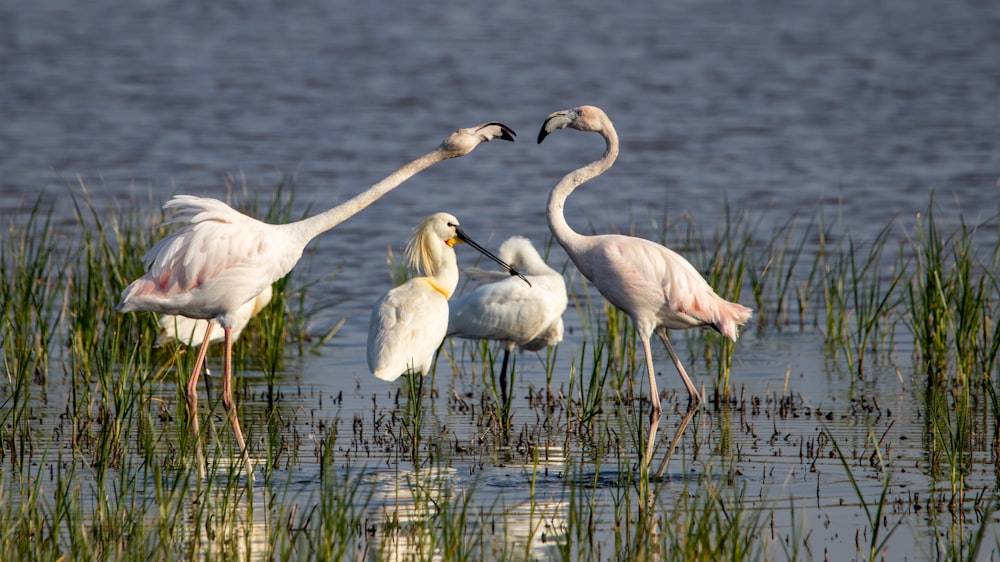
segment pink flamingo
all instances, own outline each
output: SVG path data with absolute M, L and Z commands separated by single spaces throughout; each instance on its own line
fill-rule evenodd
M 661 408 L 650 347 L 650 336 L 655 332 L 663 342 L 688 390 L 692 407 L 701 402 L 701 396 L 684 369 L 667 336 L 667 329 L 711 328 L 735 341 L 738 335 L 738 328 L 749 320 L 753 310 L 740 304 L 727 301 L 718 296 L 697 270 L 683 257 L 662 245 L 640 238 L 613 234 L 586 236 L 573 231 L 564 217 L 564 204 L 569 195 L 581 184 L 600 175 L 612 166 L 619 154 L 619 140 L 612 123 L 603 110 L 592 105 L 550 113 L 538 134 L 538 144 L 553 131 L 568 128 L 600 134 L 607 143 L 603 157 L 567 174 L 553 189 L 548 200 L 547 217 L 550 230 L 580 271 L 610 303 L 627 313 L 635 324 L 644 351 L 654 414 L 659 414 Z

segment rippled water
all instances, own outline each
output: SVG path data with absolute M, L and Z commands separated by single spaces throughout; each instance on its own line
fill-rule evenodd
M 792 217 L 812 218 L 820 205 L 865 241 L 897 216 L 909 225 L 934 192 L 942 222 L 995 225 L 998 201 L 1000 106 L 1000 7 L 974 0 L 943 4 L 929 1 L 833 2 L 641 1 L 618 7 L 590 0 L 559 8 L 528 2 L 347 2 L 193 3 L 150 0 L 130 3 L 37 1 L 0 7 L 0 208 L 5 229 L 41 194 L 54 202 L 67 230 L 75 225 L 65 194 L 85 183 L 97 207 L 111 216 L 119 199 L 164 201 L 177 192 L 225 198 L 229 183 L 265 195 L 283 178 L 294 178 L 298 210 L 331 207 L 432 148 L 452 129 L 500 119 L 520 133 L 516 144 L 492 143 L 426 172 L 310 245 L 305 276 L 319 280 L 309 298 L 336 303 L 317 324 L 318 333 L 343 316 L 346 325 L 318 356 L 291 360 L 289 378 L 332 395 L 344 389 L 359 403 L 391 392 L 370 379 L 363 362 L 369 306 L 389 286 L 385 248 L 400 248 L 419 219 L 441 209 L 457 214 L 469 234 L 486 243 L 524 234 L 540 245 L 548 238 L 543 209 L 547 191 L 563 174 L 599 156 L 604 145 L 594 136 L 568 133 L 538 146 L 533 139 L 547 113 L 587 102 L 606 109 L 622 138 L 622 155 L 612 171 L 573 194 L 566 212 L 579 230 L 625 231 L 656 238 L 666 222 L 690 219 L 708 233 L 724 218 L 724 206 L 760 217 L 761 240 Z M 843 381 L 827 372 L 816 334 L 749 333 L 738 343 L 734 382 L 759 393 L 782 387 L 786 371 L 810 404 L 836 402 Z M 570 331 L 560 355 L 567 363 L 579 350 L 579 319 L 567 316 Z M 542 371 L 525 356 L 526 382 Z M 565 255 L 553 248 L 549 263 L 566 264 Z M 904 412 L 911 396 L 892 390 Z M 668 370 L 660 387 L 676 383 Z
M 486 146 L 467 158 L 433 168 L 311 246 L 319 271 L 346 264 L 339 282 L 320 288 L 361 306 L 346 305 L 352 317 L 372 300 L 371 281 L 385 279 L 382 248 L 400 245 L 419 218 L 439 210 L 452 211 L 478 237 L 520 235 L 545 239 L 544 193 L 560 175 L 600 154 L 600 140 L 577 135 L 536 147 L 533 137 L 547 113 L 586 102 L 609 112 L 623 140 L 622 154 L 612 173 L 574 194 L 567 209 L 577 228 L 628 229 L 653 236 L 663 218 L 690 215 L 706 229 L 719 219 L 723 199 L 737 211 L 760 212 L 779 225 L 794 215 L 810 216 L 821 202 L 839 208 L 861 228 L 880 229 L 893 216 L 909 217 L 926 208 L 930 189 L 953 210 L 952 199 L 973 223 L 996 215 L 999 160 L 995 132 L 1000 125 L 999 14 L 989 3 L 963 2 L 941 7 L 933 2 L 835 3 L 645 2 L 615 11 L 595 1 L 556 11 L 517 1 L 488 6 L 462 2 L 332 5 L 318 2 L 207 5 L 150 1 L 125 7 L 109 2 L 75 4 L 45 0 L 0 9 L 0 107 L 0 208 L 6 218 L 40 192 L 59 198 L 82 176 L 98 205 L 125 196 L 163 201 L 176 192 L 225 197 L 227 176 L 244 177 L 252 192 L 268 192 L 282 176 L 294 176 L 300 203 L 319 209 L 344 200 L 411 158 L 432 149 L 451 129 L 496 118 L 522 134 L 514 146 Z

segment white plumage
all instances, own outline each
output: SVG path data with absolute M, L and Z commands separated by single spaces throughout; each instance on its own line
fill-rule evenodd
M 433 364 L 434 356 L 447 333 L 449 313 L 448 301 L 457 287 L 460 274 L 453 245 L 466 242 L 516 275 L 511 267 L 467 237 L 461 229 L 457 219 L 448 213 L 437 213 L 425 219 L 416 229 L 407 244 L 406 253 L 411 268 L 422 272 L 423 276 L 415 277 L 392 289 L 377 301 L 372 309 L 367 346 L 367 357 L 369 370 L 379 379 L 391 381 L 406 373 L 420 374 L 429 372 Z
M 505 403 L 507 392 L 507 371 L 510 353 L 516 346 L 534 352 L 559 343 L 563 337 L 563 315 L 568 303 L 565 281 L 560 273 L 548 266 L 528 239 L 520 236 L 514 236 L 505 241 L 498 250 L 498 257 L 523 273 L 531 285 L 526 284 L 504 272 L 470 269 L 465 273 L 484 284 L 451 300 L 448 335 L 468 339 L 484 339 L 502 342 L 504 354 L 500 377 L 500 385 Z

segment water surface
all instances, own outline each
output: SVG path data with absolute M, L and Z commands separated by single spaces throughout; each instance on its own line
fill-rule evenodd
M 729 213 L 754 216 L 764 242 L 773 228 L 797 217 L 808 223 L 820 209 L 863 243 L 897 218 L 892 237 L 903 239 L 935 192 L 937 220 L 996 228 L 1000 114 L 1000 7 L 972 0 L 943 4 L 929 1 L 837 2 L 639 1 L 616 9 L 592 0 L 557 9 L 519 0 L 488 5 L 450 0 L 418 3 L 292 2 L 194 4 L 161 0 L 130 3 L 41 1 L 0 7 L 0 210 L 5 230 L 20 219 L 39 195 L 55 204 L 57 223 L 71 237 L 76 223 L 66 194 L 87 189 L 97 209 L 111 217 L 132 200 L 158 205 L 177 192 L 225 198 L 235 189 L 266 197 L 279 181 L 294 182 L 298 213 L 327 208 L 358 192 L 409 160 L 434 148 L 451 130 L 491 120 L 506 122 L 521 135 L 515 144 L 493 143 L 429 170 L 310 245 L 300 275 L 314 302 L 335 302 L 314 320 L 317 334 L 344 317 L 344 327 L 317 355 L 288 360 L 285 391 L 308 388 L 304 403 L 343 393 L 343 404 L 319 410 L 334 424 L 393 410 L 398 388 L 371 379 L 363 361 L 369 306 L 390 286 L 385 249 L 399 249 L 422 217 L 443 209 L 457 215 L 470 235 L 494 247 L 511 234 L 527 235 L 540 247 L 549 239 L 543 210 L 547 191 L 564 173 L 600 156 L 603 145 L 596 136 L 567 132 L 536 146 L 536 130 L 551 111 L 586 103 L 605 108 L 622 138 L 621 157 L 609 173 L 578 190 L 566 206 L 570 223 L 580 231 L 621 231 L 658 239 L 670 224 L 686 221 L 711 234 Z M 809 408 L 849 408 L 849 373 L 825 360 L 819 329 L 783 330 L 750 328 L 737 345 L 733 383 L 748 395 L 766 396 L 790 386 Z M 817 489 L 816 473 L 787 460 L 789 448 L 746 431 L 748 464 L 773 468 L 744 476 L 763 495 L 804 499 Z M 914 382 L 889 370 L 863 388 L 895 412 L 894 436 L 910 436 L 899 462 L 920 465 L 919 410 L 913 403 Z M 852 553 L 855 510 L 844 509 L 829 533 L 821 521 L 836 499 L 848 494 L 841 466 L 832 461 L 820 471 L 839 483 L 806 516 L 823 548 Z M 565 388 L 582 340 L 581 319 L 570 309 L 554 387 Z M 523 485 L 524 470 L 492 465 L 484 468 L 475 490 L 485 495 Z M 439 372 L 436 381 L 443 389 L 482 390 L 482 381 L 466 372 Z M 927 552 L 911 546 L 927 530 L 917 527 L 900 532 L 890 552 L 922 559 Z M 761 413 L 753 425 L 807 441 L 819 433 L 815 423 L 782 429 Z M 546 383 L 539 360 L 522 356 L 522 396 Z M 475 423 L 445 408 L 440 421 L 462 441 L 474 439 Z M 657 355 L 662 388 L 681 387 L 664 356 Z M 548 261 L 580 283 L 560 248 L 552 248 Z M 523 402 L 515 405 L 521 424 L 535 424 L 535 413 Z M 543 481 L 558 504 L 562 480 Z M 902 486 L 928 486 L 918 470 Z M 471 253 L 459 253 L 460 265 L 471 265 Z M 305 476 L 301 491 L 308 498 L 311 479 Z M 862 428 L 848 439 L 865 440 Z M 905 341 L 895 357 L 910 353 Z

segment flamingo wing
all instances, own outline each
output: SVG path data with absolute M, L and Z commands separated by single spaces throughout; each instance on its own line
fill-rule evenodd
M 682 329 L 702 326 L 713 327 L 722 322 L 718 303 L 721 299 L 694 266 L 679 254 L 661 245 L 644 239 L 618 235 L 596 236 L 597 242 L 594 250 L 588 253 L 594 274 L 593 282 L 599 290 L 611 303 L 637 317 L 637 321 L 648 321 L 650 328 L 660 325 L 670 329 Z
M 218 200 L 179 195 L 168 202 L 164 207 L 177 209 L 178 214 L 169 222 L 186 222 L 182 228 L 158 242 L 144 257 L 149 271 L 125 289 L 119 311 L 126 312 L 137 310 L 148 310 L 197 318 L 213 318 L 238 309 L 261 293 L 275 281 L 287 274 L 301 255 L 302 247 L 291 239 L 281 226 L 267 224 L 242 214 Z

